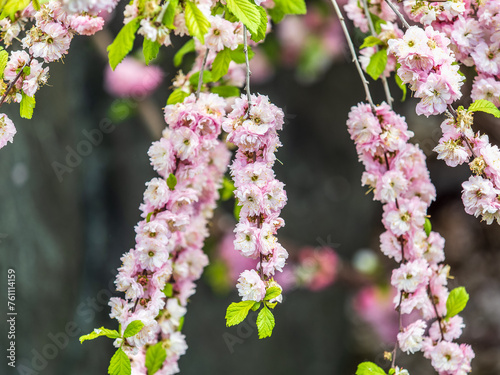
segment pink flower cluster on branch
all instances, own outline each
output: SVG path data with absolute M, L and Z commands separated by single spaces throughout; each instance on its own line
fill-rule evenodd
M 366 168 L 362 178 L 363 185 L 369 186 L 374 191 L 374 199 L 384 203 L 383 223 L 386 230 L 380 237 L 382 252 L 399 263 L 399 267 L 392 272 L 391 283 L 398 291 L 394 303 L 399 314 L 410 314 L 417 310 L 422 317 L 405 327 L 400 327 L 398 338 L 399 347 L 406 353 L 423 352 L 425 357 L 430 359 L 433 366 L 440 375 L 463 374 L 470 372 L 470 361 L 475 356 L 470 346 L 452 342 L 461 335 L 463 324 L 462 318 L 456 315 L 446 320 L 447 312 L 446 303 L 449 295 L 447 280 L 449 276 L 449 266 L 442 264 L 444 260 L 444 240 L 436 231 L 427 233 L 424 228 L 428 207 L 435 198 L 435 189 L 430 180 L 423 152 L 416 146 L 407 142 L 413 134 L 407 128 L 404 118 L 393 112 L 386 103 L 376 107 L 374 114 L 369 104 L 361 104 L 351 109 L 347 123 L 349 132 L 355 143 L 360 160 Z
M 243 301 L 252 300 L 258 302 L 263 301 L 268 287 L 279 285 L 272 279 L 276 271 L 282 272 L 288 254 L 278 241 L 275 235 L 278 229 L 285 225 L 279 215 L 287 200 L 284 184 L 276 179 L 272 167 L 276 159 L 275 151 L 281 145 L 276 131 L 282 129 L 284 115 L 282 110 L 270 103 L 267 96 L 253 94 L 249 104 L 246 96 L 236 99 L 231 112 L 223 123 L 223 128 L 228 134 L 227 140 L 238 147 L 235 159 L 231 166 L 231 171 L 236 187 L 235 196 L 241 208 L 240 220 L 235 229 L 236 237 L 234 244 L 236 250 L 246 257 L 259 260 L 257 269 L 243 271 L 238 280 L 237 289 Z
M 162 368 L 157 374 L 173 374 L 178 372 L 177 360 L 188 349 L 183 335 L 180 331 L 189 297 L 195 293 L 195 284 L 209 260 L 202 250 L 204 240 L 208 236 L 207 223 L 212 216 L 222 179 L 229 162 L 230 154 L 225 145 L 217 139 L 221 131 L 221 123 L 225 114 L 225 101 L 216 95 L 202 93 L 197 101 L 193 93 L 184 102 L 165 107 L 165 119 L 168 125 L 159 141 L 154 142 L 148 152 L 153 167 L 162 178 L 154 178 L 146 184 L 143 203 L 140 207 L 143 219 L 136 227 L 136 246 L 122 257 L 123 262 L 116 279 L 117 290 L 125 293 L 125 298 L 111 298 L 110 305 L 112 309 L 110 316 L 118 320 L 123 332 L 131 321 L 141 320 L 145 327 L 137 334 L 128 338 L 122 347 L 132 359 L 132 374 L 146 374 L 145 357 L 147 346 L 163 342 L 167 356 Z M 123 342 L 116 342 L 117 347 Z

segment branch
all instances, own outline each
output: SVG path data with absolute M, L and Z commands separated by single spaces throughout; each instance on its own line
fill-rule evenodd
M 0 107 L 2 106 L 10 92 L 21 76 L 25 67 L 30 65 L 31 62 L 33 58 L 34 57 L 30 56 L 30 60 L 23 65 L 19 72 L 11 83 L 10 83 L 1 99 L 0 100 Z
M 405 28 L 408 29 L 410 26 L 401 13 L 397 8 L 391 1 L 392 0 L 385 0 L 386 2 L 389 6 L 394 12 L 398 17 L 402 23 Z
M 199 97 L 203 81 L 203 75 L 208 56 L 209 50 L 207 47 L 206 49 L 199 76 L 198 85 L 197 90 L 195 95 L 197 100 Z
M 247 29 L 245 25 L 243 27 L 244 49 L 246 68 L 246 87 L 245 87 L 247 98 L 248 104 L 248 108 L 250 111 L 251 101 L 250 81 L 250 77 L 251 73 L 249 65 L 248 48 L 247 33 Z

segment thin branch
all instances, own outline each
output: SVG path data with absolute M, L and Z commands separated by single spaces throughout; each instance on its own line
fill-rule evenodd
M 205 52 L 201 69 L 199 75 L 198 85 L 197 90 L 195 95 L 196 97 L 196 99 L 198 99 L 200 94 L 203 81 L 203 75 L 209 51 L 208 47 Z
M 405 28 L 408 29 L 410 26 L 404 17 L 394 4 L 390 1 L 392 0 L 385 0 L 386 2 L 389 6 L 394 12 L 398 17 L 402 23 Z
M 376 108 L 373 102 L 370 91 L 369 92 L 368 82 L 365 77 L 358 59 L 356 53 L 354 46 L 349 34 L 344 18 L 336 1 L 337 0 L 332 0 L 332 3 L 338 18 L 341 23 L 342 29 L 346 38 L 352 57 L 352 58 L 362 82 L 366 95 L 366 99 L 369 103 L 373 111 L 375 112 Z
M 378 37 L 378 35 L 375 29 L 372 18 L 371 17 L 369 12 L 367 0 L 363 0 L 363 6 L 368 23 L 369 28 L 371 33 L 374 37 Z M 387 78 L 382 74 L 380 78 L 382 82 L 387 102 L 391 109 L 392 109 L 392 105 L 393 99 L 391 95 L 390 90 L 388 84 Z M 377 52 L 379 50 L 378 46 L 375 46 Z
M 250 110 L 251 102 L 250 79 L 251 72 L 249 66 L 248 47 L 247 34 L 247 30 L 246 26 L 243 26 L 244 49 L 246 68 L 246 87 L 245 87 L 247 98 L 248 103 L 248 107 Z
M 10 83 L 1 99 L 0 100 L 0 107 L 2 106 L 10 92 L 19 79 L 23 73 L 24 68 L 27 66 L 29 66 L 32 60 L 32 56 L 30 56 L 30 60 L 23 65 L 19 72 L 11 83 Z

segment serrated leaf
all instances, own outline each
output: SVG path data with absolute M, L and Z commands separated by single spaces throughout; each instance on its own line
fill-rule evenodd
M 306 5 L 304 0 L 274 0 L 275 6 L 275 7 L 285 14 L 302 14 L 300 15 L 306 14 L 307 8 L 306 10 Z
M 374 36 L 370 36 L 372 35 L 365 37 L 363 44 L 358 48 L 361 49 L 374 46 L 383 44 L 382 40 Z
M 259 6 L 258 8 L 260 15 L 260 20 L 257 31 L 256 33 L 251 32 L 251 38 L 254 42 L 258 42 L 263 40 L 266 36 L 266 33 L 268 21 L 267 13 L 263 7 Z
M 239 45 L 235 50 L 230 50 L 230 54 L 231 58 L 235 63 L 239 64 L 243 64 L 246 62 L 245 59 L 244 47 L 243 45 Z M 253 50 L 249 45 L 248 48 L 248 56 L 250 61 L 253 58 L 254 54 Z
M 200 72 L 196 72 L 189 78 L 189 82 L 194 86 L 197 87 L 198 85 L 199 78 Z M 211 71 L 205 70 L 203 73 L 203 83 L 206 83 L 214 81 L 213 80 Z
M 3 47 L 1 51 L 0 49 L 0 79 L 3 79 L 5 69 L 8 61 L 9 55 L 7 51 L 3 50 Z
M 232 86 L 227 86 L 223 85 L 225 86 L 214 86 L 209 90 L 213 93 L 217 94 L 222 97 L 226 98 L 231 97 L 239 97 L 240 95 L 240 90 L 238 87 Z
M 149 65 L 149 62 L 157 57 L 160 47 L 160 43 L 156 42 L 157 41 L 152 41 L 146 38 L 144 38 L 143 45 L 143 54 L 145 59 L 146 65 Z
M 187 53 L 194 52 L 195 50 L 195 44 L 193 39 L 191 39 L 183 45 L 176 53 L 174 56 L 173 63 L 174 61 L 174 66 L 177 67 L 182 63 L 183 58 Z
M 273 313 L 269 309 L 265 304 L 258 315 L 256 323 L 258 329 L 259 339 L 270 337 L 272 334 L 273 329 L 275 325 L 275 321 Z
M 226 4 L 229 11 L 240 21 L 253 33 L 257 33 L 260 22 L 260 12 L 257 7 L 258 6 L 248 0 L 227 0 Z
M 173 296 L 173 287 L 172 283 L 166 283 L 164 289 L 162 291 L 168 299 L 169 298 Z
M 266 294 L 264 300 L 270 300 L 275 298 L 282 294 L 282 290 L 278 287 L 275 286 L 271 287 L 266 290 Z
M 479 111 L 494 115 L 496 118 L 500 118 L 500 110 L 491 102 L 487 100 L 483 99 L 480 99 L 475 101 L 469 106 L 468 111 L 471 112 L 475 112 Z
M 108 368 L 108 375 L 131 375 L 131 365 L 130 360 L 126 353 L 120 348 L 115 352 L 115 353 L 111 359 L 110 364 Z
M 250 310 L 255 303 L 255 301 L 242 301 L 237 303 L 232 303 L 228 306 L 225 317 L 226 321 L 226 326 L 228 327 L 236 325 L 242 322 L 247 316 Z
M 175 18 L 177 8 L 178 4 L 178 0 L 170 0 L 162 20 L 162 24 L 169 28 L 170 29 L 176 29 L 176 28 L 173 23 Z
M 35 107 L 36 103 L 34 96 L 32 97 L 26 95 L 23 91 L 22 95 L 22 99 L 20 103 L 20 115 L 22 118 L 31 119 L 33 115 L 33 111 Z
M 171 173 L 170 173 L 166 180 L 167 186 L 168 186 L 170 190 L 174 190 L 176 185 L 177 185 L 177 180 L 175 175 Z
M 359 364 L 357 368 L 356 375 L 386 375 L 385 371 L 373 362 L 364 362 L 360 364 Z
M 145 365 L 148 371 L 148 375 L 154 375 L 162 366 L 167 356 L 165 348 L 163 346 L 163 342 L 158 342 L 158 343 L 148 348 L 146 354 Z
M 140 320 L 134 320 L 127 325 L 127 327 L 124 332 L 123 337 L 126 338 L 131 337 L 139 333 L 144 326 L 144 323 Z
M 210 23 L 203 13 L 199 10 L 195 3 L 186 0 L 185 5 L 185 15 L 186 25 L 190 33 L 190 35 L 195 37 L 202 43 L 204 43 L 204 35 L 209 31 Z
M 221 78 L 228 73 L 229 65 L 231 61 L 231 50 L 226 47 L 226 48 L 220 51 L 215 58 L 212 64 L 212 75 L 213 81 L 217 81 Z
M 185 98 L 189 96 L 190 94 L 186 92 L 179 88 L 178 88 L 171 93 L 167 101 L 167 105 L 172 105 L 174 104 L 183 102 Z
M 140 20 L 136 18 L 125 24 L 116 37 L 112 43 L 107 49 L 108 53 L 110 66 L 114 70 L 119 63 L 125 58 L 132 49 L 134 43 L 136 31 L 138 30 Z
M 432 225 L 429 219 L 426 216 L 424 224 L 424 229 L 427 236 L 428 238 L 432 230 Z
M 457 287 L 451 291 L 446 302 L 447 313 L 445 318 L 447 319 L 452 317 L 460 313 L 466 306 L 469 299 L 469 296 L 464 287 Z
M 99 337 L 104 336 L 114 339 L 121 337 L 118 331 L 114 330 L 110 330 L 103 327 L 102 327 L 98 329 L 97 328 L 92 332 L 86 335 L 81 336 L 79 339 L 80 343 L 82 343 L 85 341 L 92 340 Z
M 388 58 L 386 49 L 382 49 L 371 56 L 370 61 L 365 71 L 376 81 L 384 71 L 387 63 Z

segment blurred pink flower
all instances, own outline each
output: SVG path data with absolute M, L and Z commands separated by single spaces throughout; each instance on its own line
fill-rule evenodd
M 234 247 L 235 233 L 230 232 L 225 235 L 219 245 L 219 253 L 221 258 L 226 264 L 228 268 L 229 278 L 231 281 L 232 286 L 238 279 L 241 273 L 245 270 L 255 268 L 257 260 L 244 257 L 237 251 L 236 251 Z
M 313 291 L 319 291 L 331 285 L 336 280 L 338 263 L 339 261 L 338 256 L 334 250 L 328 247 L 317 248 L 305 247 L 300 250 L 299 257 L 299 263 L 295 270 L 296 276 L 300 284 Z
M 164 75 L 160 68 L 156 66 L 147 66 L 143 63 L 133 58 L 127 57 L 112 71 L 110 67 L 107 67 L 105 73 L 105 88 L 107 92 L 114 96 L 122 98 L 137 98 L 149 96 L 163 81 Z

